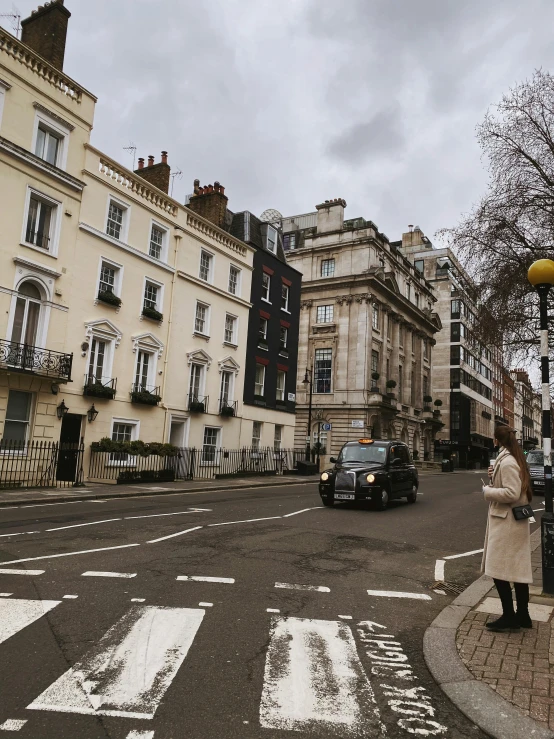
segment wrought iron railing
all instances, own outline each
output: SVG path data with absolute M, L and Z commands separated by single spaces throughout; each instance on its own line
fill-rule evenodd
M 86 396 L 100 398 L 113 399 L 115 396 L 117 384 L 117 378 L 96 377 L 93 375 L 86 374 L 84 382 L 84 389 L 83 394 Z
M 71 374 L 73 355 L 49 350 L 30 345 L 17 343 L 5 340 L 0 340 L 0 367 L 7 368 L 13 371 L 27 372 L 60 380 L 71 381 Z
M 68 487 L 82 484 L 84 444 L 61 444 L 57 442 L 42 442 L 38 441 L 22 442 L 7 440 L 0 440 L 0 488 L 55 487 Z
M 190 412 L 206 413 L 208 410 L 209 396 L 203 396 L 191 393 L 187 397 L 187 406 Z
M 232 401 L 225 398 L 219 398 L 219 415 L 224 416 L 236 416 L 237 412 L 237 401 Z
M 156 405 L 161 401 L 160 387 L 138 383 L 133 383 L 131 391 L 131 402 L 141 404 L 152 405 Z

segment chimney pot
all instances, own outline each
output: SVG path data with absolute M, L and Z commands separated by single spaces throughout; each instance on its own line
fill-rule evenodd
M 143 169 L 144 167 L 144 158 L 140 157 L 138 160 L 138 169 Z
M 161 159 L 162 163 L 167 164 L 168 152 L 166 151 L 162 151 L 161 154 Z
M 194 184 L 195 187 L 198 187 L 200 185 L 200 181 L 199 179 L 195 179 L 193 184 Z
M 153 166 L 154 164 L 154 157 L 153 155 L 149 155 L 148 158 L 148 166 Z
M 223 195 L 225 191 L 225 188 L 224 187 L 220 185 L 220 193 Z
M 208 193 L 212 193 L 213 191 L 213 187 L 210 183 L 210 185 L 208 185 Z

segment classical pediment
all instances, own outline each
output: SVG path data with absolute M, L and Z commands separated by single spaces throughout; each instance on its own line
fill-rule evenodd
M 160 358 L 164 348 L 164 345 L 157 337 L 150 333 L 144 333 L 132 337 L 133 345 L 133 352 L 140 350 L 148 351 L 153 353 L 157 352 Z
M 385 272 L 384 279 L 385 285 L 390 289 L 397 294 L 400 294 L 400 290 L 398 284 L 394 275 L 392 272 Z
M 219 370 L 220 372 L 225 371 L 231 371 L 238 375 L 240 369 L 240 365 L 235 361 L 233 357 L 230 355 L 218 361 Z
M 90 343 L 92 337 L 95 337 L 115 342 L 115 346 L 118 347 L 122 337 L 122 333 L 109 319 L 99 319 L 85 323 L 86 341 Z
M 187 353 L 187 359 L 189 366 L 193 363 L 198 364 L 204 364 L 208 368 L 213 360 L 209 354 L 202 349 L 198 349 Z

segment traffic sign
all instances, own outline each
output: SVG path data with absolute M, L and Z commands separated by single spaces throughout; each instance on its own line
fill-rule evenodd
M 331 431 L 332 427 L 332 424 L 330 423 L 323 423 L 321 426 L 321 430 L 326 432 Z

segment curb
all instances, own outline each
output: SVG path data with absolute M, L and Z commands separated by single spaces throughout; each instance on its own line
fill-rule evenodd
M 289 481 L 277 483 L 273 482 L 261 482 L 237 485 L 228 487 L 210 487 L 212 488 L 201 487 L 166 490 L 162 491 L 148 490 L 134 490 L 128 493 L 86 494 L 80 496 L 76 495 L 19 500 L 0 501 L 0 508 L 34 504 L 51 503 L 62 503 L 66 502 L 120 499 L 161 495 L 170 496 L 184 493 L 229 492 L 233 490 L 239 490 L 264 487 L 289 486 L 303 484 L 317 484 L 319 480 L 303 480 L 300 477 L 298 481 Z
M 461 660 L 456 644 L 457 629 L 469 611 L 483 598 L 493 585 L 492 578 L 482 575 L 460 594 L 452 603 L 442 610 L 425 632 L 423 642 L 424 657 L 429 671 L 439 686 L 457 708 L 471 721 L 493 739 L 519 739 L 523 737 L 535 739 L 554 739 L 554 733 L 523 714 L 512 704 L 502 697 L 487 684 L 476 679 Z M 532 552 L 540 545 L 540 528 L 532 536 Z

